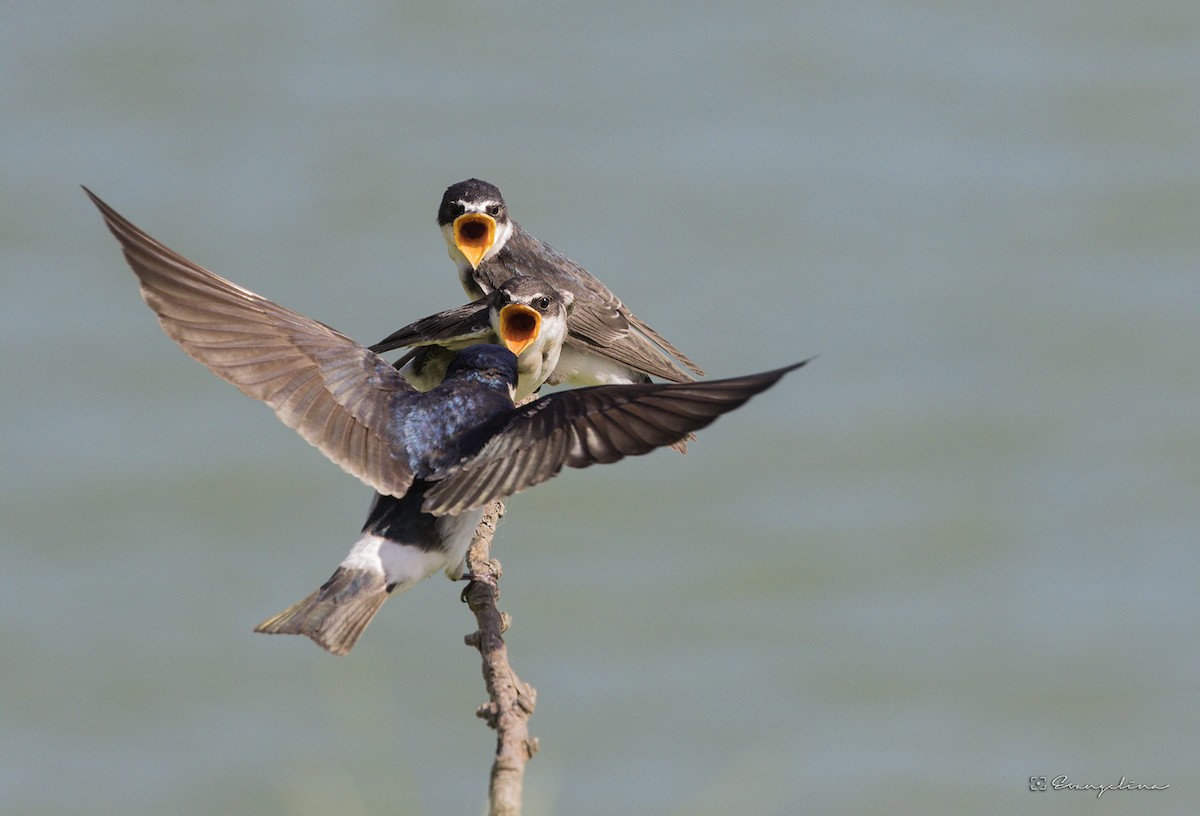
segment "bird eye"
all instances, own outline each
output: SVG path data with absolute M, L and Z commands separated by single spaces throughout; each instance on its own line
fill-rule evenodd
M 544 311 L 550 307 L 551 303 L 551 299 L 547 296 L 541 296 L 535 300 L 535 305 L 538 310 Z
M 500 204 L 489 204 L 486 208 L 487 214 L 493 217 L 499 217 L 502 208 Z

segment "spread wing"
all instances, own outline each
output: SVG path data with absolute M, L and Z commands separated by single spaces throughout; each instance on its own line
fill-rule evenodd
M 518 492 L 555 476 L 565 466 L 580 468 L 642 454 L 679 441 L 778 382 L 785 374 L 804 365 L 807 361 L 759 374 L 706 382 L 599 386 L 555 393 L 498 417 L 481 435 L 490 437 L 476 453 L 455 467 L 426 493 L 423 509 L 436 515 L 454 514 Z
M 460 341 L 453 344 L 465 346 L 477 342 L 488 342 L 494 335 L 489 312 L 489 296 L 471 303 L 447 310 L 421 319 L 398 330 L 379 342 L 369 347 L 374 353 L 382 353 L 404 347 L 433 344 L 442 344 L 452 341 Z
M 200 267 L 152 239 L 84 187 L 121 245 L 128 263 L 139 279 L 143 299 L 157 313 L 160 326 L 191 356 L 248 395 L 267 403 L 281 420 L 345 470 L 380 492 L 399 497 L 405 495 L 413 478 L 406 454 L 390 442 L 392 418 L 396 405 L 415 392 L 390 364 L 332 328 L 278 305 Z

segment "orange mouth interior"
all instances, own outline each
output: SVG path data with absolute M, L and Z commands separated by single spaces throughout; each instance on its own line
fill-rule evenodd
M 511 304 L 502 308 L 499 315 L 499 333 L 501 341 L 513 354 L 518 355 L 537 339 L 540 331 L 541 316 L 536 310 L 521 304 Z
M 473 268 L 477 268 L 483 257 L 495 240 L 496 230 L 496 221 L 489 216 L 481 213 L 465 213 L 454 220 L 454 232 L 455 244 L 471 264 Z

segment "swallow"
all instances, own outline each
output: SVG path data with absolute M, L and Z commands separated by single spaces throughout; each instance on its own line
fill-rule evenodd
M 464 576 L 466 552 L 485 505 L 550 479 L 566 467 L 580 468 L 646 453 L 679 440 L 770 387 L 804 362 L 759 374 L 702 382 L 597 386 L 554 393 L 517 408 L 513 402 L 519 379 L 517 357 L 503 345 L 473 345 L 455 354 L 441 383 L 428 392 L 417 391 L 389 362 L 330 327 L 277 304 L 203 268 L 152 239 L 85 188 L 120 246 L 162 328 L 185 352 L 244 393 L 269 405 L 281 420 L 338 465 L 377 492 L 360 536 L 329 579 L 308 597 L 255 627 L 259 633 L 305 635 L 332 654 L 347 654 L 387 598 L 442 570 L 453 580 Z
M 635 316 L 608 288 L 583 267 L 530 234 L 511 218 L 500 190 L 486 181 L 470 179 L 451 185 L 445 192 L 436 217 L 450 256 L 458 268 L 460 282 L 470 298 L 478 298 L 493 291 L 514 275 L 530 275 L 574 295 L 574 307 L 568 319 L 568 333 L 557 366 L 547 381 L 551 384 L 588 385 L 648 382 L 651 375 L 675 383 L 693 379 L 683 366 L 697 375 L 704 375 L 699 367 L 651 327 Z
M 368 349 L 378 354 L 405 347 L 414 348 L 395 363 L 407 380 L 423 392 L 442 382 L 454 353 L 468 346 L 483 343 L 504 345 L 517 356 L 519 377 L 516 399 L 520 401 L 538 390 L 557 366 L 574 297 L 570 292 L 555 289 L 544 281 L 528 276 L 514 276 L 485 296 L 471 303 L 424 318 L 398 330 Z

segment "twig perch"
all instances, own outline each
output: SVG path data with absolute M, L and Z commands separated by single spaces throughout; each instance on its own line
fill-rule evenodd
M 520 816 L 524 768 L 538 748 L 537 740 L 529 736 L 527 722 L 535 707 L 536 690 L 519 679 L 509 664 L 503 634 L 509 623 L 509 616 L 497 610 L 498 580 L 502 573 L 499 562 L 490 559 L 490 548 L 497 524 L 504 512 L 503 503 L 495 502 L 487 508 L 471 543 L 467 560 L 472 579 L 462 594 L 476 618 L 478 630 L 465 638 L 467 645 L 477 648 L 482 656 L 482 671 L 490 701 L 478 709 L 477 714 L 497 731 L 497 746 L 489 784 L 489 816 Z

